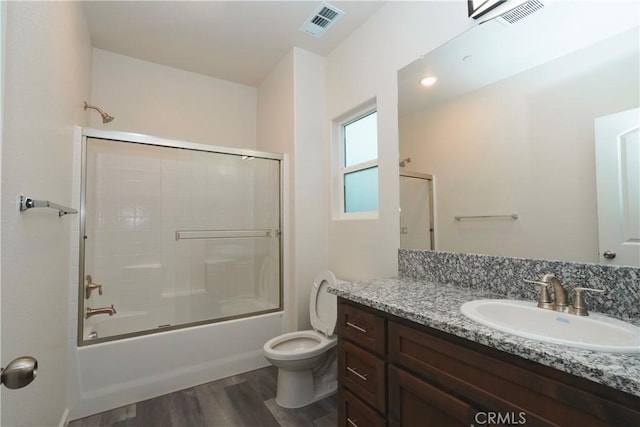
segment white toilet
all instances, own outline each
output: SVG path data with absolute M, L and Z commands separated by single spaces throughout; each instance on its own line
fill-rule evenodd
M 337 368 L 336 349 L 337 339 L 334 333 L 337 317 L 337 297 L 326 291 L 327 285 L 334 285 L 340 283 L 330 271 L 324 271 L 319 273 L 314 282 L 310 297 L 310 318 L 313 330 L 309 330 L 287 333 L 274 338 L 266 342 L 263 347 L 265 357 L 272 364 L 278 368 L 278 377 L 276 403 L 286 408 L 296 408 L 304 406 L 330 395 L 337 390 Z

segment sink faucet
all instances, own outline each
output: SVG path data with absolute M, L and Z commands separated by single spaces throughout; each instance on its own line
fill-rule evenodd
M 558 278 L 550 273 L 546 273 L 540 281 L 534 280 L 530 280 L 524 279 L 524 282 L 536 284 L 541 286 L 541 292 L 537 306 L 541 308 L 564 312 L 581 316 L 588 316 L 588 312 L 582 294 L 584 291 L 588 291 L 600 293 L 604 293 L 604 290 L 579 287 L 574 288 L 574 300 L 572 305 L 568 307 L 567 300 L 567 293 L 564 287 Z M 555 301 L 551 301 L 548 291 L 549 286 L 553 286 L 554 292 L 554 297 Z
M 562 312 L 568 311 L 567 302 L 567 293 L 559 279 L 555 275 L 548 273 L 543 276 L 541 280 L 532 280 L 524 279 L 524 282 L 536 284 L 541 286 L 541 294 L 538 303 L 538 307 L 546 309 L 550 309 Z M 554 292 L 554 297 L 555 301 L 552 301 L 549 295 L 548 290 L 549 286 L 553 286 Z
M 116 311 L 113 304 L 109 307 L 106 307 L 94 309 L 90 308 L 86 308 L 86 319 L 98 314 L 107 314 L 111 316 L 116 313 Z
M 553 310 L 563 312 L 568 311 L 567 300 L 567 293 L 565 289 L 559 279 L 555 275 L 548 273 L 542 277 L 541 281 L 546 283 L 550 283 L 553 287 L 554 291 L 554 300 Z

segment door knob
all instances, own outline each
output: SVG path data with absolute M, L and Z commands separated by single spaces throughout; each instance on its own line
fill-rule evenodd
M 608 250 L 606 250 L 603 254 L 604 258 L 609 259 L 613 259 L 616 257 L 616 253 L 612 251 Z
M 0 368 L 1 372 L 0 377 L 0 382 L 10 389 L 16 389 L 24 387 L 32 382 L 36 378 L 38 362 L 35 358 L 28 356 L 24 356 L 13 360 L 8 364 L 6 368 Z

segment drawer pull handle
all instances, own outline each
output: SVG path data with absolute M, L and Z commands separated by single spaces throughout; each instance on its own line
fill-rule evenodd
M 352 420 L 348 417 L 347 416 L 347 421 L 349 424 L 350 425 L 354 427 L 358 427 L 357 422 L 356 424 L 357 420 L 356 418 L 356 420 Z
M 361 327 L 357 325 L 347 321 L 346 324 L 346 325 L 355 329 L 363 333 L 367 333 L 367 331 L 366 329 Z
M 361 380 L 365 381 L 367 380 L 367 376 L 368 375 L 359 373 L 356 369 L 350 368 L 352 367 L 347 366 L 346 369 L 361 379 Z

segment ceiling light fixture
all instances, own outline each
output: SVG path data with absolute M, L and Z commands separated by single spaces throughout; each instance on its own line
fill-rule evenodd
M 430 86 L 431 86 L 436 83 L 437 79 L 436 77 L 431 76 L 423 78 L 420 82 L 420 84 L 427 87 Z

